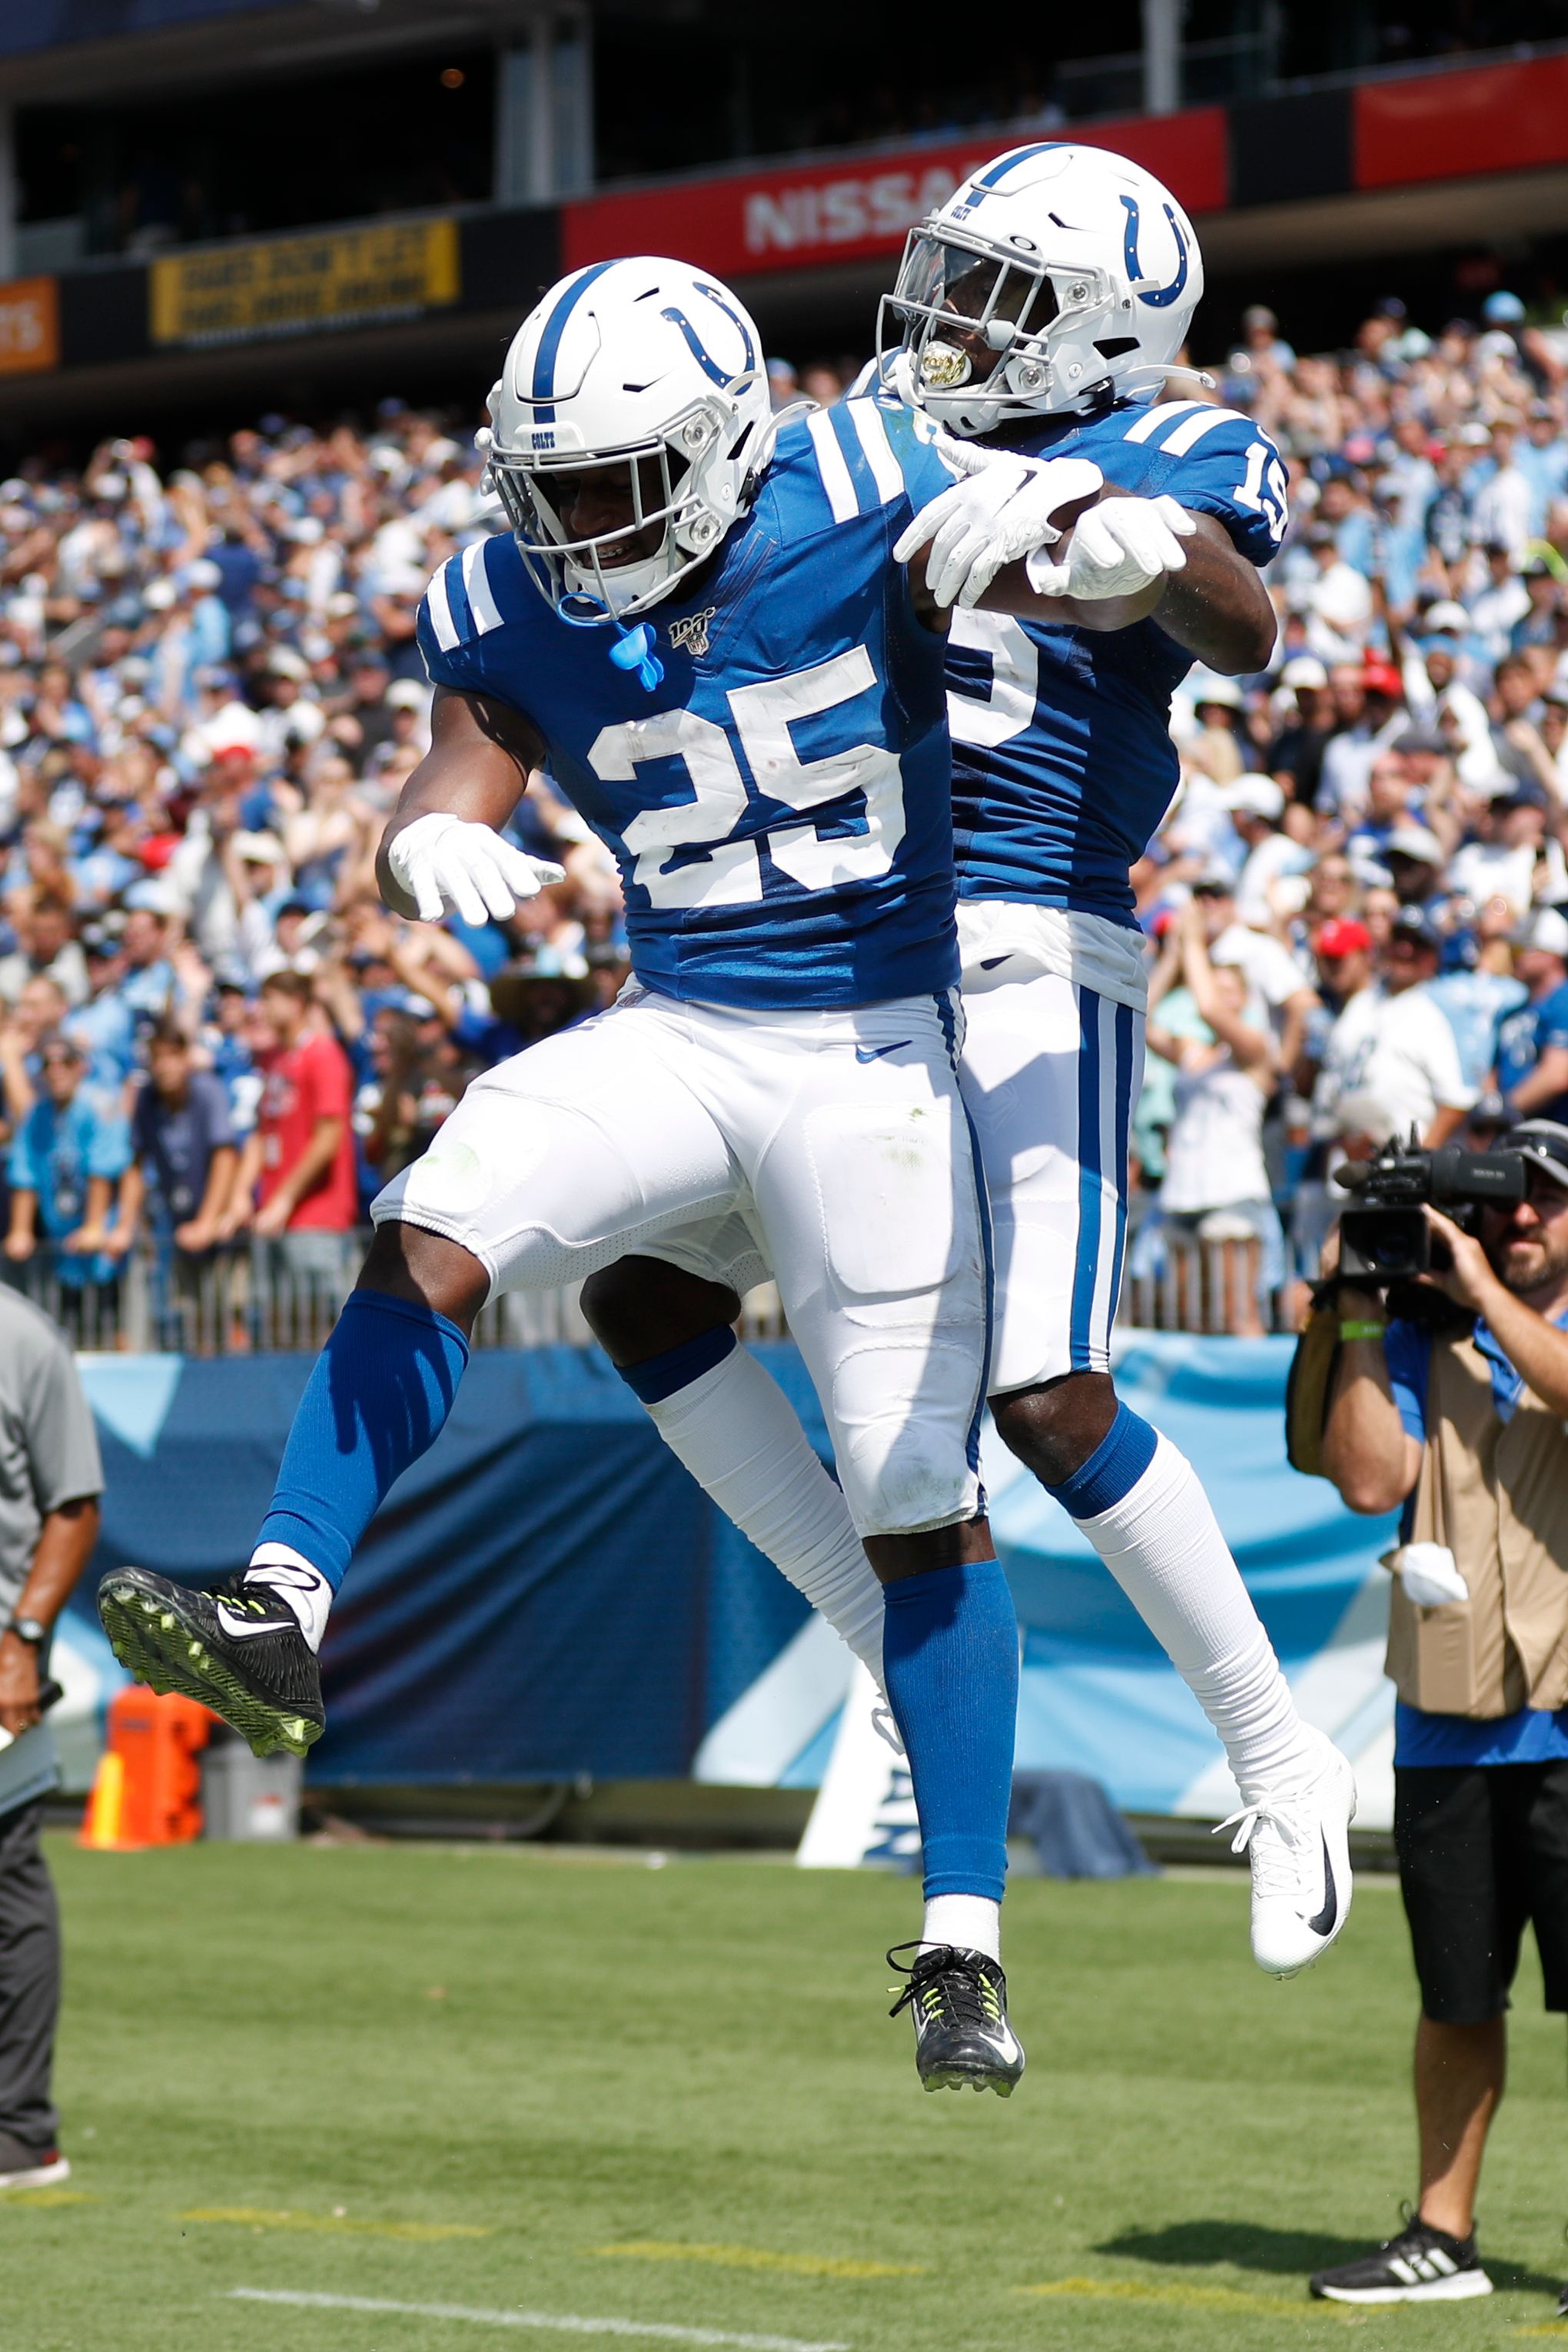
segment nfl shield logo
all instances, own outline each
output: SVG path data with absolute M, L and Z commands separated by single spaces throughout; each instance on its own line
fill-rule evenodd
M 716 615 L 716 607 L 708 607 L 693 614 L 671 623 L 668 628 L 668 638 L 672 649 L 688 649 L 695 658 L 702 658 L 709 651 L 709 625 Z

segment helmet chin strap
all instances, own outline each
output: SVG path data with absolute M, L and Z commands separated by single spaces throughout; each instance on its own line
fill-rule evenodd
M 662 552 L 658 556 L 626 565 L 611 567 L 601 564 L 591 572 L 569 561 L 563 566 L 573 594 L 591 600 L 616 617 L 668 577 Z

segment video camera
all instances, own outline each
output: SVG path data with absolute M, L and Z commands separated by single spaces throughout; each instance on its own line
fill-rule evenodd
M 1522 1150 L 1477 1152 L 1451 1144 L 1426 1150 L 1414 1131 L 1408 1143 L 1388 1142 L 1371 1161 L 1348 1163 L 1336 1171 L 1336 1181 L 1356 1197 L 1342 1216 L 1339 1275 L 1367 1288 L 1382 1287 L 1432 1270 L 1447 1270 L 1448 1254 L 1422 1214 L 1423 1204 L 1433 1204 L 1468 1233 L 1476 1233 L 1482 1208 L 1513 1208 L 1526 1196 L 1529 1160 Z

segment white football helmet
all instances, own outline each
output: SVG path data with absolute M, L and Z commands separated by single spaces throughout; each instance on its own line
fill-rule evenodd
M 959 436 L 974 436 L 1020 415 L 1086 413 L 1116 398 L 1154 396 L 1183 342 L 1204 285 L 1201 255 L 1189 220 L 1162 184 L 1141 167 L 1110 152 L 1061 141 L 1014 149 L 979 170 L 910 233 L 893 293 L 883 298 L 878 331 L 882 380 Z
M 631 257 L 584 268 L 552 287 L 520 327 L 489 400 L 488 468 L 535 584 L 563 617 L 589 622 L 637 613 L 663 598 L 681 577 L 710 555 L 748 504 L 773 443 L 772 412 L 757 329 L 735 296 L 710 276 L 667 258 Z M 551 478 L 629 466 L 635 519 L 627 526 L 572 540 L 551 492 Z M 664 529 L 653 553 L 636 544 L 657 523 Z

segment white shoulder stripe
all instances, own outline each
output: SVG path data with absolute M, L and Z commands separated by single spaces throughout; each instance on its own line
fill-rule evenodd
M 905 486 L 902 472 L 892 448 L 880 411 L 871 400 L 853 399 L 847 403 L 847 411 L 876 483 L 881 503 L 887 505 L 903 492 Z
M 816 447 L 822 482 L 835 522 L 845 522 L 859 513 L 859 504 L 849 470 L 835 433 L 828 410 L 818 407 L 808 419 L 808 431 Z
M 478 634 L 481 635 L 502 625 L 502 618 L 489 581 L 486 558 L 489 540 L 474 541 L 462 552 L 461 561 L 463 581 Z
M 451 612 L 446 579 L 446 568 L 444 564 L 433 576 L 426 590 L 426 603 L 438 647 L 443 651 L 453 651 L 459 642 L 458 632 Z
M 1205 410 L 1208 404 L 1194 402 L 1156 404 L 1122 436 L 1127 443 L 1142 443 L 1150 440 L 1155 433 L 1163 430 L 1178 417 L 1197 410 Z
M 1198 415 L 1187 417 L 1163 443 L 1161 455 L 1178 457 L 1184 456 L 1205 436 L 1221 425 L 1234 422 L 1247 425 L 1250 422 L 1228 408 L 1208 406 L 1202 409 Z

